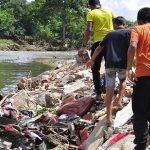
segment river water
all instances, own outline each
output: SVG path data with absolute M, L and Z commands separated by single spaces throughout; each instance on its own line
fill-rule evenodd
M 36 76 L 43 72 L 51 69 L 54 58 L 57 58 L 61 60 L 66 59 L 74 58 L 74 56 L 76 52 L 46 52 L 28 51 L 0 51 L 0 94 L 5 95 L 9 93 L 13 93 L 15 92 L 17 88 L 17 84 L 21 77 L 31 77 Z M 43 63 L 42 62 L 46 61 L 50 62 L 48 65 Z

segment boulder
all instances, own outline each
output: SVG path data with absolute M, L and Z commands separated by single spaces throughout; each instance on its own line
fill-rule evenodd
M 69 93 L 74 92 L 83 88 L 86 87 L 85 83 L 80 80 L 78 80 L 72 84 L 68 84 L 64 86 L 64 94 L 68 94 Z
M 58 103 L 60 103 L 61 94 L 56 92 L 54 93 L 46 93 L 45 96 L 46 107 L 52 107 L 56 105 Z
M 31 101 L 29 95 L 28 97 L 27 91 L 23 90 L 22 90 L 17 93 L 12 97 L 14 100 L 14 104 L 15 108 L 19 109 L 17 110 L 31 109 L 35 109 L 36 107 L 35 103 L 33 102 L 35 101 Z

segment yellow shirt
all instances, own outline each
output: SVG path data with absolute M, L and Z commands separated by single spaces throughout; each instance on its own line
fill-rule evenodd
M 114 17 L 114 15 L 111 11 L 107 9 L 102 8 L 100 9 L 95 9 L 88 12 L 87 17 L 87 21 L 89 21 L 93 22 L 93 26 L 94 42 L 102 41 L 101 40 L 106 36 L 106 34 L 112 30 L 113 30 L 113 23 L 112 21 Z

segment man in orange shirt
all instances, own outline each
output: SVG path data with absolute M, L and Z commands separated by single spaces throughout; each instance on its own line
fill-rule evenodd
M 136 144 L 135 149 L 136 150 L 144 150 L 146 149 L 147 141 L 147 136 L 150 135 L 150 128 L 148 127 L 148 123 L 150 116 L 150 64 L 150 7 L 147 7 L 140 9 L 137 16 L 137 19 L 139 26 L 132 27 L 130 45 L 128 51 L 128 68 L 127 66 L 128 72 L 128 79 L 135 84 L 134 85 L 134 86 L 132 98 L 132 107 L 134 115 L 133 125 L 135 136 L 134 144 L 135 143 Z M 135 74 L 132 70 L 132 64 L 134 57 L 135 55 L 136 61 L 136 71 Z

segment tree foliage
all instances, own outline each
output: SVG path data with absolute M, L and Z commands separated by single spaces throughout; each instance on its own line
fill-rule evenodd
M 31 3 L 27 3 L 27 1 L 25 0 L 3 0 L 0 4 L 0 27 L 1 35 L 6 35 L 4 34 L 19 36 L 17 37 L 22 37 L 31 36 L 34 40 L 38 41 L 42 41 L 44 40 L 51 43 L 53 45 L 66 45 L 66 44 L 71 47 L 72 46 L 78 46 L 81 41 L 83 32 L 84 30 L 86 21 L 85 20 L 86 0 L 35 0 L 35 1 Z
M 87 10 L 86 8 L 87 4 L 87 0 L 35 0 L 34 2 L 30 3 L 29 3 L 25 0 L 4 0 L 0 2 L 0 27 L 1 37 L 17 37 L 21 38 L 30 37 L 35 41 L 45 41 L 50 43 L 51 45 L 55 46 L 62 45 L 60 46 L 66 45 L 69 47 L 79 47 L 81 44 L 86 23 L 86 14 Z

